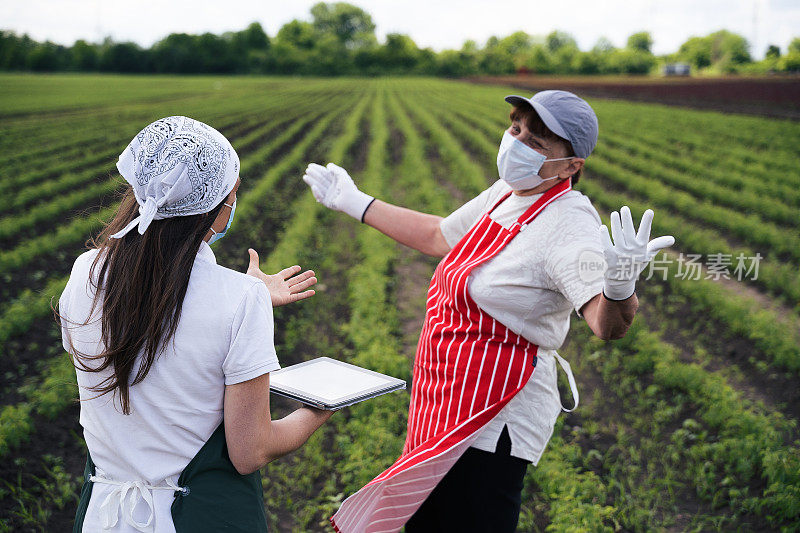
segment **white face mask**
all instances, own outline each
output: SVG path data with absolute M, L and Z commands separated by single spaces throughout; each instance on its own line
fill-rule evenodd
M 550 159 L 518 140 L 506 131 L 503 136 L 499 149 L 497 160 L 497 164 L 499 175 L 511 188 L 517 191 L 531 189 L 546 181 L 558 178 L 558 175 L 544 179 L 538 173 L 545 161 L 560 161 L 574 158 L 574 156 L 562 158 Z

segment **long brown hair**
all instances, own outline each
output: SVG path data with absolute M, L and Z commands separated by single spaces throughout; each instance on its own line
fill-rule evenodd
M 215 220 L 226 200 L 222 201 L 208 213 L 174 217 L 153 221 L 142 236 L 134 229 L 120 239 L 110 239 L 111 235 L 122 229 L 139 214 L 133 190 L 130 186 L 125 192 L 116 215 L 97 237 L 87 241 L 88 247 L 100 250 L 91 266 L 89 277 L 95 290 L 94 297 L 87 321 L 79 325 L 87 325 L 97 305 L 102 302 L 101 324 L 104 352 L 96 355 L 80 354 L 69 339 L 75 367 L 90 372 L 101 372 L 110 367 L 114 373 L 90 389 L 100 396 L 109 392 L 119 393 L 123 414 L 130 414 L 129 387 L 144 380 L 161 348 L 171 339 L 176 331 L 194 260 L 204 237 Z M 86 361 L 103 360 L 98 366 L 90 367 Z M 136 362 L 143 348 L 143 356 L 137 367 Z M 94 273 L 99 266 L 99 275 L 95 278 Z M 57 318 L 64 318 L 56 311 Z

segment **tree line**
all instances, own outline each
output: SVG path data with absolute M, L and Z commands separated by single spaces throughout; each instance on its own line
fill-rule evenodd
M 617 47 L 603 37 L 588 51 L 579 50 L 575 38 L 561 30 L 541 36 L 519 31 L 504 37 L 490 37 L 483 46 L 470 39 L 460 48 L 436 52 L 430 48 L 421 48 L 406 34 L 390 33 L 381 44 L 375 34 L 375 25 L 369 13 L 351 3 L 321 3 L 310 8 L 311 21 L 293 20 L 283 25 L 274 37 L 270 37 L 256 21 L 239 32 L 193 34 L 173 33 L 146 49 L 132 42 L 116 42 L 108 38 L 100 44 L 79 40 L 69 47 L 47 41 L 42 43 L 8 30 L 0 31 L 0 70 L 196 74 L 374 75 L 413 74 L 458 77 L 474 75 L 500 75 L 518 73 L 557 74 L 646 74 L 656 72 L 667 63 L 686 62 L 695 72 L 756 74 L 771 72 L 800 72 L 800 37 L 793 39 L 784 55 L 778 46 L 770 44 L 764 60 L 753 62 L 748 41 L 740 35 L 724 30 L 688 39 L 675 53 L 659 56 L 652 54 L 653 39 L 648 32 L 633 33 L 624 47 Z

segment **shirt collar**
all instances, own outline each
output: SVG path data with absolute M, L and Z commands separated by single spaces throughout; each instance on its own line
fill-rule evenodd
M 209 244 L 205 241 L 201 241 L 200 247 L 197 254 L 196 258 L 207 261 L 213 264 L 216 264 L 216 259 L 214 253 Z

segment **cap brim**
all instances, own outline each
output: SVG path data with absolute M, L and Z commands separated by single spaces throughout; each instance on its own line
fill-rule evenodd
M 570 138 L 569 138 L 561 125 L 547 109 L 539 103 L 518 95 L 510 95 L 505 97 L 505 101 L 513 105 L 525 103 L 533 107 L 547 127 L 554 133 L 563 139 L 571 142 Z

